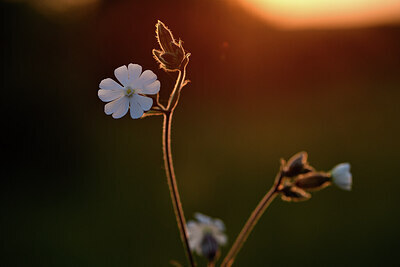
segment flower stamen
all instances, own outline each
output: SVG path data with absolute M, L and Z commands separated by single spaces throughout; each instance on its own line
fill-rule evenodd
M 130 97 L 135 93 L 135 89 L 131 88 L 129 85 L 128 87 L 126 87 L 125 95 L 128 97 Z

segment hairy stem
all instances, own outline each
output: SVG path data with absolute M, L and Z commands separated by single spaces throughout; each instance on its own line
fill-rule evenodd
M 168 111 L 173 111 L 177 105 L 180 96 L 181 90 L 185 83 L 186 71 L 186 67 L 189 61 L 189 58 L 190 54 L 187 54 L 184 59 L 181 65 L 181 69 L 179 70 L 177 79 L 175 85 L 175 86 L 169 98 L 169 100 L 166 109 Z
M 190 266 L 195 266 L 195 263 L 189 245 L 187 232 L 186 227 L 186 222 L 179 193 L 172 159 L 171 140 L 171 129 L 172 123 L 173 113 L 178 101 L 180 93 L 185 77 L 185 72 L 186 63 L 182 71 L 180 71 L 174 88 L 171 94 L 167 108 L 163 112 L 163 119 L 164 117 L 163 126 L 163 147 L 164 161 L 167 179 L 169 187 L 171 198 L 182 242 L 183 242 L 184 248 L 190 264 Z
M 226 267 L 230 267 L 233 263 L 238 253 L 245 242 L 258 221 L 265 211 L 269 205 L 274 199 L 278 193 L 278 188 L 281 183 L 283 177 L 283 173 L 281 169 L 277 175 L 275 179 L 274 185 L 272 187 L 262 199 L 254 210 L 239 234 L 227 255 L 220 266 Z

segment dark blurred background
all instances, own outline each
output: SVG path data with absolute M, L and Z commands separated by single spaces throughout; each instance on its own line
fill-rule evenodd
M 3 123 L 1 145 L 2 153 L 1 214 L 2 266 L 168 266 L 171 259 L 186 263 L 173 213 L 162 161 L 160 116 L 134 121 L 127 116 L 117 121 L 104 114 L 104 104 L 97 97 L 98 84 L 103 78 L 112 77 L 115 68 L 132 62 L 154 71 L 161 82 L 161 99 L 165 100 L 175 80 L 175 74 L 162 72 L 152 57 L 151 50 L 157 47 L 154 26 L 158 19 L 166 23 L 192 54 L 187 74 L 191 82 L 184 90 L 173 124 L 173 151 L 178 182 L 187 220 L 197 211 L 225 220 L 230 243 L 221 251 L 224 255 L 253 209 L 272 184 L 281 157 L 287 158 L 301 150 L 308 151 L 311 165 L 321 170 L 329 170 L 338 163 L 351 162 L 354 181 L 353 192 L 346 192 L 334 187 L 315 193 L 310 201 L 294 204 L 275 200 L 260 221 L 237 258 L 236 266 L 394 266 L 398 264 L 397 256 L 400 236 L 398 153 L 400 146 L 399 108 L 400 88 L 400 23 L 391 23 L 360 27 L 283 30 L 266 22 L 233 1 L 196 0 L 144 1 L 87 1 L 73 6 L 73 1 L 62 1 L 57 5 L 50 1 L 2 1 L 2 87 Z

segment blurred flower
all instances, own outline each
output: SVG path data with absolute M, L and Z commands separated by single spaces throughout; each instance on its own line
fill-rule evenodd
M 200 213 L 196 213 L 195 217 L 198 221 L 189 221 L 187 224 L 187 228 L 190 248 L 192 251 L 196 251 L 196 253 L 205 257 L 210 261 L 214 259 L 218 251 L 220 245 L 225 245 L 227 241 L 227 236 L 223 233 L 225 230 L 225 226 L 221 219 L 213 219 L 207 216 Z
M 352 186 L 352 175 L 350 172 L 350 164 L 348 163 L 341 163 L 334 167 L 331 172 L 333 183 L 334 183 L 339 187 L 342 189 L 350 191 Z
M 125 65 L 115 69 L 114 74 L 122 86 L 110 78 L 105 79 L 100 82 L 98 94 L 99 98 L 104 102 L 111 102 L 106 104 L 104 109 L 106 114 L 108 115 L 112 114 L 112 117 L 116 119 L 123 117 L 127 112 L 130 107 L 130 116 L 134 119 L 140 118 L 143 115 L 144 111 L 148 111 L 152 106 L 153 102 L 152 98 L 144 96 L 143 94 L 153 95 L 158 93 L 160 89 L 160 83 L 157 79 L 157 77 L 151 70 L 147 70 L 142 73 L 142 68 L 140 65 L 130 63 L 127 68 Z
M 186 55 L 182 45 L 182 41 L 181 40 L 177 43 L 174 38 L 172 32 L 159 20 L 156 25 L 156 37 L 159 44 L 162 50 L 153 49 L 153 53 L 154 57 L 159 64 L 160 62 L 160 68 L 161 68 L 167 71 L 177 71 L 179 70 L 184 59 Z

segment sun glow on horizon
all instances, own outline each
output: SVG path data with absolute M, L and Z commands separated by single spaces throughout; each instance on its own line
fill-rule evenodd
M 242 4 L 256 14 L 281 27 L 288 28 L 321 28 L 326 27 L 330 28 L 337 27 L 352 27 L 373 25 L 381 23 L 400 22 L 400 0 L 239 0 Z

